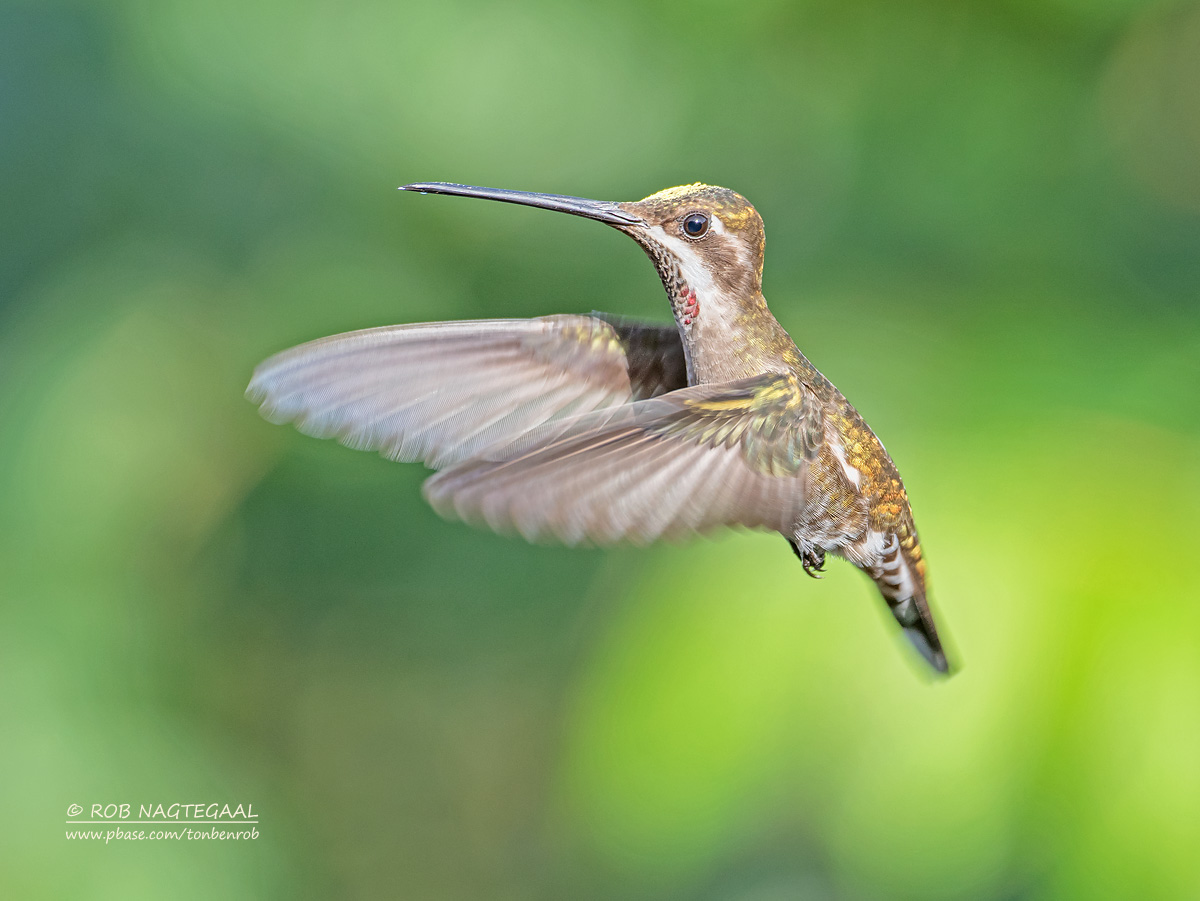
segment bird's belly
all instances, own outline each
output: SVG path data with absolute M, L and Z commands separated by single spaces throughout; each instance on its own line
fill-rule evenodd
M 796 535 L 828 551 L 845 557 L 847 549 L 862 542 L 869 529 L 869 502 L 858 489 L 857 485 L 850 482 L 843 473 L 841 465 L 827 447 L 810 468 L 810 486 L 807 500 L 795 527 Z

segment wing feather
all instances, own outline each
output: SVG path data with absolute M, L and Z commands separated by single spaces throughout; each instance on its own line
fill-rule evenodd
M 769 374 L 737 382 L 692 387 L 574 418 L 556 433 L 540 432 L 516 445 L 455 465 L 426 481 L 425 495 L 439 512 L 505 532 L 517 532 L 531 540 L 607 543 L 625 539 L 644 544 L 661 536 L 680 536 L 735 524 L 790 532 L 801 515 L 808 487 L 808 458 L 796 448 L 814 408 L 804 386 L 790 376 Z
M 335 438 L 354 448 L 376 450 L 397 461 L 420 460 L 437 469 L 456 464 L 541 428 L 543 435 L 559 434 L 564 427 L 555 423 L 687 386 L 683 349 L 676 327 L 583 316 L 563 315 L 524 320 L 488 320 L 404 325 L 364 330 L 325 338 L 282 352 L 259 365 L 246 392 L 260 405 L 263 415 L 275 422 L 291 422 L 308 435 Z

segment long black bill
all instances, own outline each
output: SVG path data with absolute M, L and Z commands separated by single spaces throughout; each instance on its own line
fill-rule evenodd
M 523 205 L 568 213 L 619 226 L 639 224 L 644 220 L 623 210 L 615 203 L 560 195 L 525 192 L 437 182 L 431 183 L 418 183 L 402 186 L 400 190 L 471 197 Z

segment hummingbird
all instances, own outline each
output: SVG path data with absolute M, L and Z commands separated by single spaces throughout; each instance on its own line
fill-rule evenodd
M 666 189 L 636 202 L 606 202 L 567 196 L 433 182 L 404 185 L 400 190 L 494 200 L 566 213 L 602 222 L 631 237 L 652 260 L 671 305 L 674 323 L 656 324 L 599 313 L 393 325 L 328 336 L 279 353 L 258 365 L 246 393 L 267 419 L 400 461 L 421 461 L 434 470 L 422 493 L 439 514 L 535 541 L 604 544 L 625 541 L 641 544 L 735 525 L 778 532 L 788 541 L 806 573 L 819 579 L 828 553 L 844 559 L 870 576 L 906 637 L 935 671 L 949 670 L 927 600 L 926 567 L 905 487 L 889 453 L 854 407 L 806 358 L 767 307 L 762 291 L 764 224 L 755 207 L 733 190 L 699 183 Z

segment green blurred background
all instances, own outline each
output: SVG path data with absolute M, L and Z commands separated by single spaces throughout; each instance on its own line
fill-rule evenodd
M 0 895 L 9 898 L 795 899 L 1200 897 L 1200 616 L 1195 539 L 1200 489 L 1200 5 L 1116 0 L 912 2 L 437 3 L 207 0 L 9 1 L 0 6 L 0 765 Z M 285 346 L 339 331 L 398 322 L 589 311 L 667 318 L 654 270 L 629 240 L 593 223 L 515 207 L 396 193 L 412 180 L 443 180 L 625 200 L 695 179 L 732 187 L 753 200 L 768 225 L 765 293 L 786 329 L 875 426 L 905 475 L 929 557 L 935 604 L 962 671 L 934 684 L 902 644 L 867 581 L 841 563 L 812 583 L 779 536 L 739 533 L 686 545 L 606 551 L 531 547 L 440 520 L 419 500 L 423 472 L 266 424 L 241 395 L 255 363 Z M 68 843 L 62 823 L 69 803 L 252 802 L 262 837 L 238 844 Z

